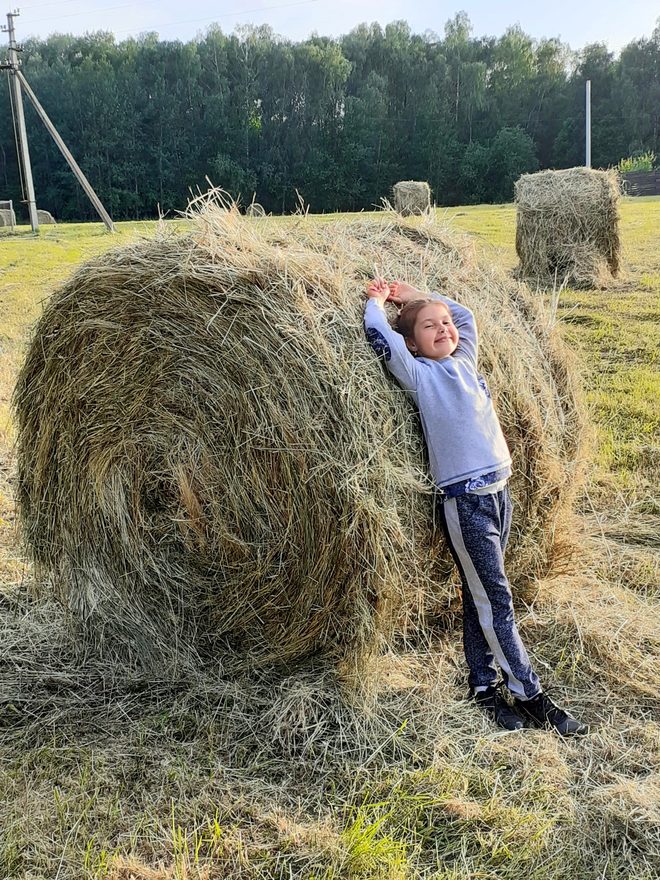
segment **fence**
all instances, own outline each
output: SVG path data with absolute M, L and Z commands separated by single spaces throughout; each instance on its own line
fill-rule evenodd
M 622 188 L 624 195 L 635 196 L 660 195 L 660 170 L 648 171 L 629 172 L 621 173 Z

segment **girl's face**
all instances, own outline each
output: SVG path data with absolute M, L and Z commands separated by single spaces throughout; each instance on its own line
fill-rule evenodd
M 413 331 L 413 339 L 406 339 L 407 346 L 414 354 L 432 359 L 440 359 L 450 356 L 456 349 L 459 339 L 458 331 L 453 322 L 449 311 L 443 303 L 431 303 L 423 307 L 417 315 Z

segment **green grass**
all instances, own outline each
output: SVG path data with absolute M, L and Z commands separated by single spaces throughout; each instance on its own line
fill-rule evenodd
M 513 266 L 515 262 L 515 207 L 509 203 L 500 205 L 490 205 L 468 206 L 454 208 L 438 209 L 438 217 L 450 225 L 476 236 L 499 251 L 499 261 L 506 266 Z
M 648 501 L 657 490 L 660 464 L 660 370 L 658 366 L 660 345 L 660 197 L 622 199 L 621 205 L 624 257 L 622 276 L 607 290 L 563 290 L 559 300 L 558 316 L 566 341 L 580 352 L 587 401 L 595 422 L 598 437 L 597 472 L 592 474 L 594 490 L 604 504 L 613 484 L 631 500 L 645 496 Z M 506 267 L 515 266 L 515 209 L 513 205 L 446 209 L 445 216 L 451 224 L 473 235 Z
M 658 476 L 660 305 L 660 198 L 623 200 L 622 228 L 626 257 L 626 273 L 609 291 L 562 291 L 556 316 L 565 338 L 578 353 L 597 436 L 581 534 L 589 555 L 572 572 L 540 584 L 539 601 L 519 617 L 522 632 L 543 675 L 596 730 L 583 742 L 561 742 L 549 734 L 501 735 L 466 704 L 459 632 L 436 632 L 431 649 L 402 655 L 406 686 L 382 688 L 357 711 L 303 672 L 272 680 L 228 682 L 211 674 L 199 684 L 146 681 L 107 668 L 92 656 L 76 662 L 63 636 L 62 611 L 55 605 L 32 604 L 26 594 L 30 579 L 14 533 L 10 453 L 12 433 L 8 402 L 29 331 L 50 291 L 87 257 L 155 230 L 155 224 L 120 224 L 117 236 L 107 234 L 101 224 L 70 225 L 0 237 L 0 633 L 3 643 L 0 730 L 0 876 L 5 880 L 129 880 L 218 880 L 222 878 L 317 880 L 557 880 L 649 880 L 656 877 L 660 854 L 657 604 L 658 566 Z M 492 259 L 511 269 L 515 265 L 513 205 L 441 209 L 440 218 L 475 237 Z M 277 703 L 296 708 L 278 715 Z

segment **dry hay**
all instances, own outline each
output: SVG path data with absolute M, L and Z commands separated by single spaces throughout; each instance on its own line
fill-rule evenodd
M 248 217 L 263 218 L 266 214 L 265 210 L 261 204 L 254 202 L 247 206 L 246 210 L 246 214 Z
M 614 837 L 618 830 L 619 836 L 624 836 L 632 847 L 644 853 L 653 847 L 656 852 L 660 851 L 660 773 L 650 773 L 639 778 L 623 778 L 619 781 L 598 789 L 594 796 L 602 804 L 605 823 L 604 831 Z
M 15 391 L 18 438 L 18 499 L 24 537 L 33 560 L 79 625 L 85 640 L 142 665 L 172 663 L 195 670 L 200 656 L 220 658 L 226 669 L 319 655 L 329 662 L 353 661 L 397 633 L 411 632 L 429 614 L 446 613 L 456 593 L 446 561 L 438 560 L 441 541 L 433 527 L 433 502 L 416 414 L 367 345 L 362 328 L 363 289 L 374 270 L 453 295 L 476 311 L 482 335 L 482 363 L 514 456 L 513 496 L 518 506 L 508 563 L 516 593 L 560 552 L 561 520 L 579 483 L 581 421 L 570 360 L 526 288 L 478 261 L 467 242 L 433 225 L 395 219 L 326 223 L 300 217 L 288 225 L 250 223 L 236 211 L 204 204 L 190 234 L 141 242 L 102 256 L 80 268 L 50 300 L 38 325 Z
M 596 287 L 606 285 L 619 271 L 621 247 L 619 233 L 619 185 L 616 173 L 599 171 L 579 167 L 560 171 L 549 170 L 521 176 L 515 185 L 515 200 L 517 208 L 516 248 L 520 263 L 517 271 L 519 276 L 544 285 L 560 285 L 564 283 L 576 287 Z
M 54 218 L 51 213 L 45 210 L 39 209 L 38 208 L 37 213 L 38 224 L 43 225 L 56 225 L 56 222 Z
M 429 184 L 424 181 L 402 181 L 397 183 L 393 186 L 394 206 L 395 210 L 403 216 L 408 216 L 418 214 L 422 214 L 428 211 L 431 205 L 431 192 Z
M 14 227 L 16 224 L 16 217 L 15 213 L 13 209 L 0 209 L 0 227 Z

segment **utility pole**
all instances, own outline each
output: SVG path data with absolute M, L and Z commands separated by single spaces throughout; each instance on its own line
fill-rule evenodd
M 30 212 L 30 220 L 33 231 L 37 231 L 39 227 L 32 179 L 24 117 L 21 86 L 25 91 L 41 120 L 69 165 L 75 176 L 109 231 L 114 232 L 115 228 L 112 220 L 83 172 L 80 168 L 31 88 L 19 67 L 13 23 L 13 18 L 18 15 L 18 10 L 7 14 L 8 26 L 4 29 L 9 35 L 10 46 L 8 64 L 0 65 L 0 69 L 8 69 L 10 76 L 10 86 L 13 85 L 12 98 L 15 108 L 15 117 L 19 134 L 19 162 L 23 170 L 28 192 L 28 204 Z
M 587 168 L 591 168 L 591 81 L 587 79 L 586 83 L 585 106 L 586 127 L 585 136 L 585 165 Z
M 1 29 L 8 33 L 9 43 L 8 67 L 9 73 L 9 84 L 15 115 L 18 152 L 18 158 L 22 171 L 25 185 L 30 222 L 33 232 L 37 232 L 39 227 L 32 174 L 24 115 L 20 81 L 18 77 L 18 48 L 16 44 L 14 28 L 14 18 L 19 15 L 18 9 L 13 12 L 7 14 L 7 26 Z

